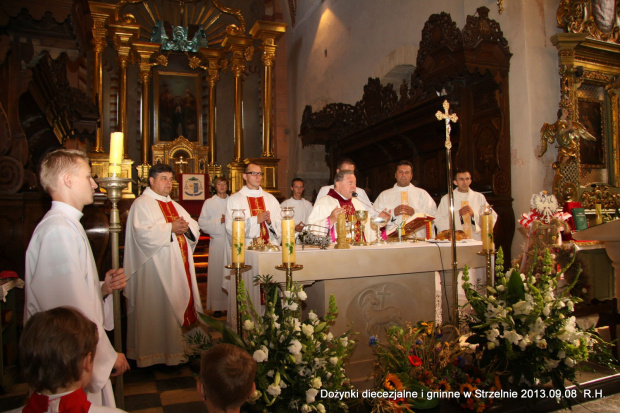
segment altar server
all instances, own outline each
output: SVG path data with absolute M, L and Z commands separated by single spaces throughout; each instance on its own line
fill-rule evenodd
M 388 189 L 382 192 L 377 198 L 374 205 L 375 211 L 381 211 L 385 209 L 392 209 L 392 216 L 387 228 L 397 225 L 417 213 L 423 213 L 435 217 L 437 210 L 436 204 L 429 194 L 423 189 L 414 186 L 411 182 L 413 175 L 413 166 L 410 161 L 403 160 L 398 163 L 395 175 L 396 183 L 393 188 Z M 426 235 L 424 226 L 416 232 L 416 237 L 424 239 Z
M 294 212 L 295 230 L 297 233 L 302 231 L 312 210 L 313 206 L 310 202 L 303 198 L 304 189 L 304 181 L 300 178 L 293 178 L 291 185 L 292 197 L 282 202 L 281 207 L 294 207 Z
M 46 155 L 41 164 L 40 179 L 44 189 L 52 198 L 52 207 L 37 226 L 30 241 L 26 254 L 25 293 L 24 318 L 26 322 L 36 312 L 45 311 L 60 306 L 71 306 L 76 308 L 97 325 L 99 340 L 94 360 L 93 374 L 85 389 L 89 401 L 95 404 L 116 407 L 110 376 L 123 374 L 129 367 L 124 355 L 115 351 L 105 332 L 114 328 L 112 290 L 125 288 L 126 282 L 123 269 L 109 270 L 101 284 L 88 238 L 80 222 L 84 206 L 92 203 L 96 184 L 92 178 L 88 159 L 82 151 L 60 149 Z
M 185 361 L 186 342 L 183 333 L 196 326 L 198 312 L 203 312 L 196 278 L 193 257 L 193 252 L 199 238 L 199 225 L 180 204 L 173 202 L 169 195 L 172 189 L 173 173 L 172 166 L 165 164 L 155 164 L 149 171 L 149 187 L 132 203 L 127 222 L 125 248 L 125 267 L 129 277 L 125 295 L 127 299 L 127 349 L 128 357 L 136 360 L 138 367 L 145 367 L 155 364 L 177 365 Z
M 471 189 L 470 186 L 472 182 L 471 173 L 465 170 L 460 170 L 455 173 L 455 177 L 453 182 L 456 187 L 453 191 L 455 212 L 455 230 L 462 230 L 466 233 L 467 237 L 477 240 L 481 240 L 480 209 L 488 204 L 484 195 Z M 437 216 L 435 221 L 438 231 L 448 230 L 450 227 L 449 199 L 447 194 L 442 197 L 437 213 Z M 492 211 L 494 225 L 497 221 L 497 213 Z
M 118 413 L 123 411 L 115 408 L 95 405 L 88 400 L 83 388 L 89 384 L 92 375 L 98 340 L 98 326 L 72 307 L 58 307 L 53 309 L 36 313 L 27 322 L 20 338 L 19 357 L 23 376 L 31 389 L 31 395 L 26 406 L 7 412 L 11 413 L 34 412 L 83 413 Z
M 214 178 L 214 183 L 216 195 L 206 200 L 202 208 L 198 222 L 202 231 L 210 236 L 208 266 L 208 282 L 206 310 L 214 310 L 214 317 L 218 318 L 222 316 L 222 311 L 227 310 L 227 295 L 223 288 L 224 266 L 230 263 L 231 249 L 231 240 L 226 231 L 225 222 L 226 205 L 228 201 L 228 197 L 227 193 L 228 187 L 227 179 L 222 176 Z

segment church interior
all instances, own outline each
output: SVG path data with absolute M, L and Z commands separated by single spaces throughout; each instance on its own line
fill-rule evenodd
M 321 187 L 332 182 L 339 159 L 349 158 L 356 162 L 357 186 L 365 189 L 371 200 L 393 185 L 396 166 L 403 159 L 413 162 L 413 184 L 426 190 L 437 203 L 450 190 L 449 168 L 471 170 L 472 188 L 484 194 L 499 216 L 492 235 L 508 261 L 519 256 L 529 237 L 518 221 L 532 209 L 531 196 L 543 191 L 556 197 L 558 212 L 580 203 L 590 227 L 620 216 L 620 3 L 614 0 L 439 0 L 430 2 L 397 0 L 376 1 L 368 0 L 2 0 L 0 6 L 0 271 L 11 271 L 24 278 L 24 257 L 32 232 L 52 203 L 37 178 L 42 157 L 57 148 L 79 149 L 89 154 L 95 179 L 117 176 L 129 179 L 117 202 L 122 224 L 133 201 L 147 187 L 149 166 L 164 162 L 175 170 L 173 196 L 193 215 L 198 216 L 213 177 L 226 176 L 232 194 L 242 188 L 245 164 L 256 163 L 265 171 L 262 187 L 281 201 L 291 196 L 290 181 L 297 176 L 305 181 L 305 199 L 313 201 Z M 620 260 L 600 240 L 581 243 L 580 254 L 586 264 L 589 289 L 582 312 L 610 312 L 606 326 L 610 339 L 617 335 Z M 85 207 L 83 221 L 101 275 L 110 267 L 112 228 L 107 191 L 98 188 L 93 205 Z M 23 316 L 23 289 L 13 288 L 2 306 L 0 376 L 6 390 L 14 374 L 18 338 Z M 188 407 L 165 408 L 175 403 L 198 402 L 184 386 L 194 379 L 166 371 L 134 372 L 127 385 L 177 391 L 178 401 L 135 407 L 140 412 L 203 411 Z M 194 255 L 201 292 L 208 287 L 208 237 L 206 233 Z M 451 125 L 451 158 L 446 159 L 446 127 L 435 115 L 446 100 L 459 120 Z M 123 139 L 118 162 L 111 161 L 111 135 L 122 131 Z M 184 180 L 194 174 L 206 177 L 197 184 Z M 575 137 L 574 131 L 585 130 L 592 139 Z M 617 380 L 609 392 L 620 392 Z

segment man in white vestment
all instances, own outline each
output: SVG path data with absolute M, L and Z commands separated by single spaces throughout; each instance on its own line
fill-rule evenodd
M 373 205 L 363 188 L 357 188 L 356 186 L 355 194 L 352 196 L 357 198 L 361 203 L 365 205 L 365 209 L 369 211 L 369 216 L 374 216 L 378 213 L 371 207 Z M 343 158 L 337 165 L 336 174 L 342 170 L 347 170 L 355 172 L 355 163 L 351 159 L 347 158 Z M 315 204 L 322 198 L 327 195 L 330 190 L 334 189 L 334 185 L 326 185 L 321 188 L 315 200 Z
M 275 197 L 262 189 L 261 185 L 264 174 L 260 166 L 251 162 L 246 167 L 242 176 L 246 184 L 237 192 L 229 197 L 226 210 L 226 231 L 232 239 L 232 212 L 236 209 L 245 211 L 245 246 L 251 246 L 254 239 L 261 240 L 263 244 L 269 244 L 280 245 L 281 227 L 280 205 Z M 224 288 L 229 292 L 228 303 L 228 313 L 227 322 L 233 326 L 236 318 L 236 296 L 233 278 L 224 281 Z M 259 311 L 261 302 L 260 289 L 255 285 L 250 272 L 245 272 L 243 275 L 246 288 L 255 308 Z
M 423 213 L 435 217 L 437 209 L 436 204 L 430 195 L 423 189 L 414 186 L 411 182 L 413 175 L 413 166 L 410 161 L 403 160 L 398 163 L 395 175 L 396 183 L 393 188 L 388 189 L 382 192 L 377 198 L 374 205 L 375 210 L 380 211 L 386 209 L 392 209 L 392 217 L 387 227 L 388 231 L 391 227 L 399 225 L 410 217 L 417 213 Z M 426 237 L 426 229 L 423 227 L 416 231 L 416 237 L 423 239 Z
M 114 328 L 112 291 L 124 288 L 126 281 L 123 269 L 109 270 L 101 284 L 88 238 L 80 222 L 83 207 L 93 202 L 94 189 L 98 186 L 92 178 L 88 159 L 82 151 L 61 149 L 47 154 L 42 161 L 40 175 L 42 187 L 52 196 L 52 207 L 37 226 L 30 241 L 26 254 L 25 297 L 24 320 L 28 320 L 33 314 L 61 306 L 70 306 L 76 308 L 97 325 L 99 340 L 97 344 L 92 377 L 85 391 L 92 404 L 116 407 L 110 376 L 122 375 L 129 367 L 124 355 L 115 351 L 105 332 Z
M 484 195 L 471 189 L 470 186 L 472 181 L 470 171 L 460 170 L 455 173 L 455 177 L 453 182 L 456 187 L 453 191 L 455 214 L 455 230 L 463 230 L 469 239 L 481 240 L 480 209 L 488 204 Z M 437 216 L 435 221 L 438 231 L 448 230 L 450 227 L 450 217 L 449 198 L 447 194 L 442 197 L 437 212 Z M 494 225 L 497 221 L 497 215 L 495 211 L 492 211 Z
M 329 191 L 327 195 L 316 202 L 308 219 L 308 223 L 312 225 L 317 225 L 327 229 L 331 237 L 332 242 L 336 242 L 336 226 L 338 215 L 344 213 L 346 217 L 347 221 L 351 221 L 356 211 L 365 210 L 369 209 L 357 199 L 353 197 L 353 193 L 356 192 L 356 178 L 352 170 L 341 170 L 336 175 L 334 179 L 334 188 Z M 365 241 L 374 241 L 376 237 L 375 232 L 370 229 L 370 221 L 368 218 L 364 226 Z M 389 217 L 389 211 L 384 211 L 379 215 L 385 218 Z M 363 239 L 357 239 L 354 241 L 363 241 Z
M 200 235 L 198 224 L 182 206 L 172 200 L 169 195 L 172 189 L 173 168 L 166 164 L 156 164 L 149 171 L 149 187 L 133 203 L 127 220 L 124 264 L 129 277 L 126 290 L 128 319 L 127 330 L 127 353 L 129 358 L 135 359 L 139 368 L 156 364 L 177 365 L 185 361 L 186 344 L 183 335 L 196 326 L 197 312 L 203 312 L 196 278 L 193 257 L 193 252 Z
M 228 191 L 228 184 L 225 177 L 221 176 L 214 179 L 214 183 L 216 195 L 206 200 L 202 208 L 198 222 L 201 230 L 210 236 L 208 264 L 208 281 L 206 309 L 214 311 L 213 317 L 217 318 L 221 317 L 227 308 L 227 295 L 223 288 L 224 266 L 230 263 L 231 249 L 231 241 L 226 231 L 225 222 L 226 207 L 228 200 L 227 189 Z
M 304 189 L 304 181 L 300 178 L 293 178 L 291 185 L 292 197 L 282 202 L 281 207 L 294 207 L 295 232 L 298 233 L 302 231 L 313 208 L 312 204 L 303 197 Z

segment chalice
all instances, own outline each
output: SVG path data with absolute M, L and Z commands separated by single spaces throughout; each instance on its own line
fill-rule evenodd
M 359 241 L 352 244 L 358 246 L 367 246 L 369 243 L 365 242 L 364 231 L 365 225 L 368 219 L 368 211 L 364 210 L 360 210 L 355 212 L 355 216 L 356 220 L 360 223 L 360 227 L 358 229 L 358 235 Z
M 382 228 L 386 225 L 387 221 L 385 218 L 377 216 L 378 217 L 375 217 L 370 219 L 370 223 L 371 229 L 375 230 L 376 232 L 376 240 L 370 243 L 370 245 L 376 245 L 387 244 L 387 241 L 383 240 L 381 237 L 380 232 L 381 228 Z

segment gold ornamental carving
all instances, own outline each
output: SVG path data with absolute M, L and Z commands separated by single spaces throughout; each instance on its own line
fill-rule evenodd
M 616 0 L 561 0 L 556 13 L 558 27 L 565 29 L 568 33 L 583 33 L 594 39 L 609 42 L 618 43 L 620 32 L 618 13 L 619 6 Z

